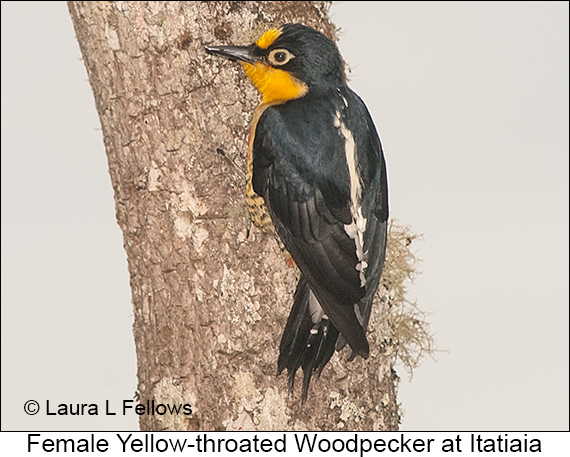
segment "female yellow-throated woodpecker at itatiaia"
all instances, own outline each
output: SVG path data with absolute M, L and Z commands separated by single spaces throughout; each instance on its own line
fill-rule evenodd
M 388 205 L 386 166 L 378 134 L 365 104 L 346 84 L 341 57 L 335 44 L 320 32 L 299 24 L 289 24 L 268 31 L 250 46 L 207 46 L 206 51 L 242 62 L 248 76 L 264 98 L 255 113 L 249 142 L 247 200 L 253 223 L 267 229 L 270 217 L 277 233 L 301 272 L 292 309 L 281 340 L 278 373 L 287 368 L 289 385 L 292 391 L 296 371 L 301 367 L 304 373 L 302 400 L 306 399 L 312 373 L 319 375 L 336 350 L 348 343 L 352 351 L 350 359 L 357 355 L 368 358 L 369 345 L 365 334 L 384 263 L 387 233 Z

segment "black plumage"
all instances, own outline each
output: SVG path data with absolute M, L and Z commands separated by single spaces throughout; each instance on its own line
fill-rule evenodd
M 302 273 L 296 293 L 303 295 L 307 284 L 332 322 L 327 325 L 337 329 L 356 354 L 367 357 L 369 351 L 365 333 L 374 294 L 377 288 L 384 260 L 388 211 L 386 171 L 380 142 L 369 114 L 363 102 L 345 85 L 331 88 L 329 93 L 309 94 L 303 98 L 267 108 L 258 121 L 253 148 L 253 183 L 255 192 L 263 197 L 268 205 L 277 232 Z M 350 182 L 343 139 L 334 124 L 334 117 L 337 112 L 352 132 L 359 132 L 354 137 L 357 160 L 363 192 L 362 206 L 367 225 L 364 235 L 364 246 L 367 251 L 366 285 L 361 287 L 355 243 L 343 227 L 353 222 L 350 210 Z M 279 371 L 287 368 L 292 375 L 299 366 L 295 357 L 286 358 L 293 344 L 288 333 L 290 328 L 299 328 L 303 325 L 291 323 L 303 319 L 306 328 L 313 328 L 308 313 L 308 298 L 304 300 L 296 298 L 282 342 Z M 333 354 L 327 350 L 325 355 L 313 369 L 319 373 Z M 308 339 L 308 331 L 302 332 L 296 331 L 298 340 Z M 338 332 L 330 332 L 327 338 L 336 342 Z

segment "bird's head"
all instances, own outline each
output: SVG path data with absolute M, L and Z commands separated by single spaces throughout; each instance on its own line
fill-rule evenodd
M 255 42 L 247 46 L 206 46 L 207 52 L 224 56 L 232 60 L 242 61 L 247 75 L 262 94 L 264 103 L 278 103 L 304 96 L 310 91 L 320 87 L 337 87 L 344 83 L 343 63 L 337 47 L 332 40 L 316 30 L 300 24 L 289 24 L 268 30 Z

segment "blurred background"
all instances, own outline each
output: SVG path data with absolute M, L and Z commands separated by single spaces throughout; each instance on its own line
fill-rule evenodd
M 374 118 L 385 149 L 389 175 L 391 215 L 425 237 L 414 247 L 423 273 L 409 288 L 411 297 L 427 313 L 440 350 L 435 361 L 427 357 L 411 379 L 400 365 L 399 400 L 404 411 L 401 430 L 569 430 L 568 145 L 568 2 L 334 2 L 329 13 L 340 30 L 339 48 L 351 69 L 350 85 L 366 102 Z M 118 404 L 134 395 L 136 387 L 136 358 L 132 333 L 133 318 L 125 253 L 114 213 L 114 202 L 97 112 L 65 2 L 1 2 L 2 63 L 1 186 L 2 212 L 2 430 L 137 430 L 137 416 L 89 416 L 79 418 L 24 414 L 24 402 L 79 403 Z

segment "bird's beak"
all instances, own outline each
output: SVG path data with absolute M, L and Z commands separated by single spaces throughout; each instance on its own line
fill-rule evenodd
M 252 53 L 251 46 L 205 46 L 206 51 L 210 54 L 218 54 L 222 56 L 226 57 L 233 61 L 240 61 L 249 63 L 253 64 L 258 60 Z

